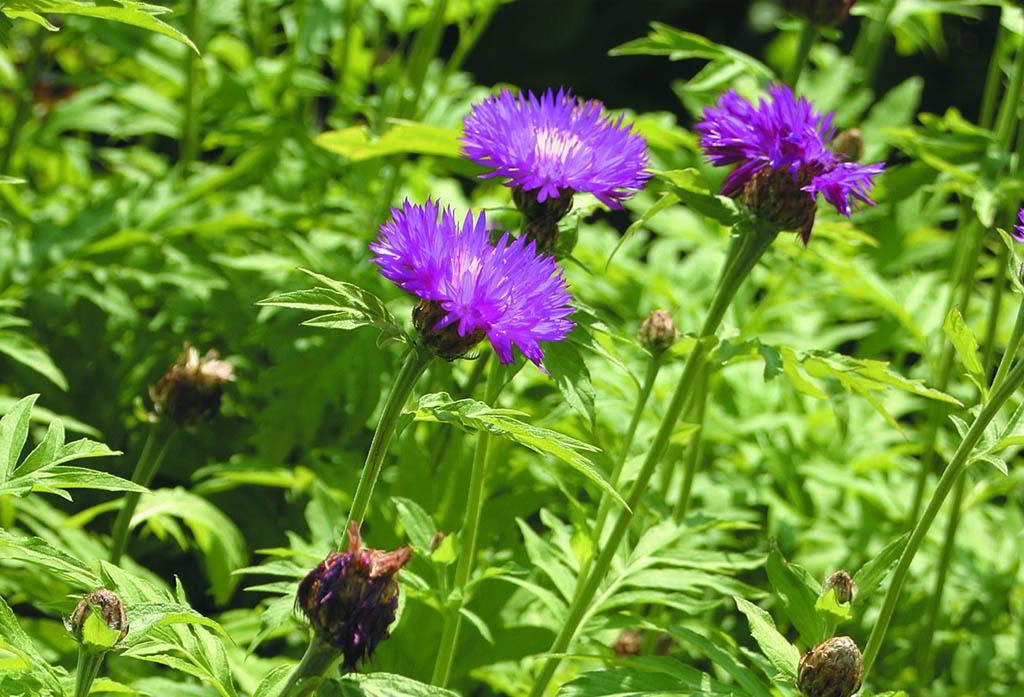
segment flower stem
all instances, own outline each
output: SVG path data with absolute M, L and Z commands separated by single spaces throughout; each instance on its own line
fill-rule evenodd
M 996 372 L 992 385 L 990 389 L 994 390 L 1001 386 L 1005 379 L 1011 363 L 1020 346 L 1024 332 L 1024 303 L 1022 303 L 1018 310 L 1016 321 L 1011 336 Z
M 78 661 L 76 673 L 75 687 L 73 697 L 87 697 L 94 681 L 98 674 L 105 656 L 105 652 L 91 650 L 81 645 L 78 652 Z
M 358 10 L 363 0 L 346 0 L 342 24 L 342 36 L 334 79 L 342 97 L 347 96 L 345 81 L 350 59 L 355 32 L 355 24 Z
M 701 331 L 700 336 L 686 362 L 678 384 L 653 442 L 626 499 L 627 507 L 620 510 L 613 529 L 587 577 L 578 579 L 579 585 L 565 622 L 548 652 L 555 655 L 547 658 L 531 692 L 531 697 L 541 697 L 545 692 L 561 660 L 557 655 L 564 653 L 587 616 L 594 597 L 612 562 L 620 543 L 628 530 L 635 511 L 661 458 L 666 450 L 677 422 L 688 400 L 713 338 L 737 290 L 777 235 L 777 232 L 761 228 L 756 222 L 747 222 L 737 226 L 738 239 L 734 240 L 719 283 Z
M 1004 150 L 1009 148 L 1018 118 L 1021 94 L 1024 87 L 1024 37 L 1023 35 L 1016 55 L 1012 77 L 1000 109 L 995 129 L 997 138 L 1000 145 Z
M 346 532 L 351 522 L 355 522 L 357 527 L 361 527 L 377 479 L 400 416 L 417 381 L 428 365 L 433 355 L 420 346 L 414 346 L 408 352 L 387 398 L 370 446 L 345 527 Z
M 693 410 L 695 417 L 695 421 L 699 428 L 692 436 L 687 448 L 685 456 L 683 477 L 678 498 L 673 509 L 673 518 L 678 524 L 683 521 L 687 513 L 695 472 L 703 453 L 703 435 L 708 395 L 708 385 L 710 377 L 710 368 L 706 365 L 699 375 Z
M 419 30 L 411 48 L 407 66 L 407 85 L 412 91 L 408 98 L 402 100 L 398 116 L 405 118 L 416 118 L 428 68 L 439 48 L 445 23 L 445 15 L 449 0 L 434 0 L 430 16 L 426 24 Z
M 30 50 L 20 87 L 17 92 L 15 112 L 13 121 L 7 130 L 7 136 L 2 153 L 0 153 L 0 173 L 8 174 L 8 169 L 17 147 L 20 133 L 31 115 L 34 103 L 32 92 L 40 72 L 43 54 L 42 47 L 43 41 L 48 32 L 41 28 L 36 27 L 30 43 Z
M 995 117 L 997 101 L 1001 79 L 1001 60 L 1008 38 L 1008 33 L 1002 26 L 1000 21 L 996 42 L 991 55 L 982 98 L 978 123 L 985 128 L 990 127 Z
M 197 158 L 199 137 L 198 124 L 199 99 L 197 94 L 198 88 L 198 57 L 191 48 L 186 47 L 184 70 L 185 74 L 184 117 L 182 128 L 180 161 L 182 179 L 187 178 L 190 165 Z M 196 46 L 200 46 L 200 17 L 199 0 L 189 0 L 187 14 L 187 32 Z
M 161 421 L 151 427 L 132 476 L 131 481 L 143 487 L 149 487 L 177 433 L 171 424 Z M 118 565 L 125 551 L 130 531 L 130 523 L 142 494 L 133 491 L 127 493 L 113 525 L 110 562 Z
M 856 65 L 862 69 L 862 84 L 869 84 L 873 81 L 882 54 L 886 44 L 886 29 L 888 20 L 897 3 L 897 0 L 882 0 L 879 16 L 876 21 L 865 21 L 855 43 L 853 51 L 853 57 Z
M 801 29 L 797 51 L 794 57 L 794 60 L 786 77 L 786 84 L 795 90 L 799 78 L 807 62 L 809 56 L 819 32 L 818 27 L 809 21 L 804 21 Z
M 477 435 L 465 516 L 460 536 L 460 549 L 458 554 L 453 588 L 459 593 L 456 603 L 448 607 L 440 645 L 431 680 L 432 685 L 443 687 L 447 685 L 450 675 L 462 620 L 461 607 L 466 598 L 466 587 L 472 571 L 484 498 L 484 487 L 492 453 L 490 446 L 490 434 L 482 429 Z M 501 365 L 492 361 L 485 391 L 485 403 L 491 406 L 495 403 L 504 385 Z
M 938 512 L 956 481 L 970 464 L 968 458 L 987 426 L 1007 400 L 1024 382 L 1024 361 L 1020 361 L 1008 375 L 1005 381 L 993 390 L 945 469 L 929 502 L 905 546 L 895 570 L 878 617 L 869 637 L 864 653 L 865 678 L 870 671 L 878 655 L 912 562 Z
M 316 691 L 323 679 L 324 675 L 340 657 L 340 653 L 335 648 L 324 642 L 314 633 L 307 648 L 300 662 L 279 694 L 279 697 L 307 697 Z
M 644 380 L 637 398 L 620 454 L 614 466 L 609 482 L 613 489 L 618 489 L 620 479 L 640 421 L 652 391 L 657 376 L 663 364 L 663 355 L 652 355 L 648 362 Z M 600 549 L 604 527 L 611 509 L 612 499 L 608 492 L 603 492 L 600 502 L 594 528 L 591 537 L 594 550 Z M 578 576 L 581 581 L 588 574 L 596 555 L 596 550 L 588 556 L 581 566 Z

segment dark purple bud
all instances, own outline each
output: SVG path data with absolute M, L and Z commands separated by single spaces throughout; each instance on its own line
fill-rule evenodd
M 803 656 L 800 662 L 798 674 L 798 688 L 808 697 L 851 697 L 861 685 L 864 674 L 864 666 L 862 654 L 852 639 L 844 636 L 827 640 Z
M 225 361 L 216 360 L 217 352 L 211 351 L 201 358 L 197 349 L 186 342 L 182 355 L 149 391 L 157 417 L 169 419 L 179 426 L 190 426 L 215 418 L 219 411 L 225 382 L 235 380 L 233 365 Z
M 638 331 L 638 342 L 654 355 L 659 355 L 671 347 L 678 338 L 678 331 L 674 323 L 671 313 L 665 310 L 654 310 L 641 324 Z
M 421 300 L 413 309 L 413 323 L 425 344 L 435 355 L 449 362 L 464 357 L 487 336 L 486 330 L 482 328 L 464 335 L 460 334 L 459 322 L 453 322 L 441 325 L 449 316 L 439 302 L 431 300 Z
M 792 13 L 798 15 L 819 26 L 835 26 L 845 21 L 848 17 L 850 10 L 857 0 L 783 0 L 782 4 Z
M 546 198 L 543 202 L 537 202 L 536 191 L 524 191 L 520 186 L 513 190 L 513 201 L 524 217 L 522 229 L 527 241 L 536 241 L 538 253 L 549 253 L 554 249 L 558 235 L 558 222 L 571 210 L 573 201 L 573 191 L 569 189 L 562 190 L 559 196 Z
M 112 648 L 127 634 L 129 627 L 121 600 L 117 594 L 107 589 L 98 589 L 81 599 L 70 617 L 65 620 L 65 626 L 78 642 L 94 650 L 106 651 Z M 103 626 L 91 627 L 87 626 L 93 615 L 101 620 Z
M 743 189 L 743 201 L 759 221 L 781 231 L 795 231 L 800 234 L 805 244 L 809 241 L 816 211 L 815 199 L 804 190 L 812 178 L 808 170 L 793 172 L 783 169 L 774 169 L 765 167 L 754 173 Z
M 827 594 L 830 589 L 835 589 L 836 597 L 836 601 L 841 604 L 850 603 L 855 597 L 858 589 L 852 578 L 848 572 L 844 570 L 838 570 L 827 578 L 823 586 L 823 594 Z
M 359 662 L 370 658 L 380 642 L 389 636 L 389 628 L 395 619 L 399 595 L 398 572 L 410 559 L 412 551 L 408 546 L 389 552 L 363 547 L 357 525 L 352 522 L 348 531 L 348 551 L 331 553 L 299 583 L 295 606 L 303 612 L 320 638 L 338 649 L 343 654 L 343 670 L 353 671 Z

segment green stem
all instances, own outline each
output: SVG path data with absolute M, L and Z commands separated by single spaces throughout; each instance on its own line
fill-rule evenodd
M 340 654 L 335 648 L 324 642 L 314 633 L 311 639 L 306 651 L 298 665 L 279 694 L 279 697 L 307 697 L 315 692 L 321 683 L 324 675 L 339 658 Z
M 427 71 L 430 63 L 439 49 L 442 36 L 442 31 L 445 25 L 444 17 L 448 4 L 448 0 L 435 0 L 427 23 L 418 31 L 410 52 L 407 67 L 407 85 L 412 91 L 411 97 L 402 101 L 398 116 L 405 118 L 416 118 L 419 104 L 423 90 Z
M 342 95 L 347 95 L 345 81 L 349 64 L 352 47 L 357 11 L 363 0 L 346 0 L 343 18 L 343 33 L 336 71 L 335 80 Z
M 1024 302 L 1018 309 L 1016 321 L 1009 341 L 1002 357 L 992 384 L 991 390 L 995 390 L 1002 385 L 1006 378 L 1010 365 L 1020 346 L 1024 332 Z
M 1005 150 L 1010 147 L 1019 112 L 1021 94 L 1024 87 L 1024 35 L 1022 35 L 1021 44 L 1018 48 L 1010 84 L 1000 109 L 996 125 L 996 135 L 1001 148 Z
M 1000 23 L 996 43 L 990 58 L 979 114 L 979 124 L 984 128 L 990 128 L 995 118 L 997 101 L 1001 79 L 1001 61 L 1008 35 Z
M 966 316 L 977 268 L 977 258 L 981 250 L 984 231 L 976 220 L 964 233 L 968 238 L 968 243 L 960 247 L 960 252 L 954 260 L 954 275 L 957 280 L 944 314 L 943 319 L 954 306 L 959 307 L 961 314 Z M 917 476 L 908 523 L 908 527 L 912 527 L 920 512 L 928 477 L 933 468 L 936 451 L 935 447 L 937 435 L 947 409 L 940 403 L 934 402 L 930 404 L 921 461 Z M 951 379 L 955 355 L 951 342 L 944 340 L 940 359 L 938 377 L 934 386 L 940 391 L 945 391 Z M 971 214 L 965 211 L 965 216 Z
M 870 635 L 864 653 L 865 677 L 870 673 L 878 654 L 897 604 L 911 564 L 939 510 L 956 481 L 963 473 L 969 464 L 968 458 L 986 428 L 999 410 L 1009 398 L 1024 382 L 1024 361 L 1021 361 L 1009 374 L 1004 382 L 991 392 L 989 398 L 976 418 L 945 469 L 925 510 L 915 526 L 898 562 L 878 617 Z
M 673 519 L 680 524 L 685 518 L 688 508 L 696 469 L 703 456 L 703 435 L 708 395 L 708 386 L 711 370 L 706 365 L 701 372 L 698 380 L 694 411 L 695 421 L 699 428 L 693 435 L 687 447 L 684 463 L 684 471 L 679 494 L 673 510 Z
M 797 51 L 789 71 L 786 76 L 786 83 L 795 91 L 798 80 L 807 62 L 809 56 L 819 32 L 818 27 L 809 21 L 804 21 L 801 29 Z
M 431 360 L 432 354 L 420 346 L 414 346 L 408 352 L 385 403 L 359 480 L 345 528 L 346 534 L 351 522 L 355 522 L 357 527 L 361 527 L 373 490 L 398 423 L 399 418 L 418 379 Z
M 873 80 L 882 54 L 886 44 L 886 30 L 888 20 L 897 3 L 897 0 L 883 0 L 879 18 L 875 21 L 865 21 L 854 46 L 853 55 L 855 63 L 861 70 L 863 84 L 870 84 Z
M 131 481 L 146 488 L 150 485 L 174 439 L 176 432 L 173 426 L 165 422 L 159 422 L 151 427 L 132 476 Z M 118 565 L 125 551 L 130 531 L 130 523 L 142 494 L 138 492 L 127 492 L 112 529 L 112 538 L 110 562 Z
M 80 645 L 78 653 L 78 660 L 74 692 L 74 697 L 87 697 L 98 674 L 105 656 L 105 652 L 95 652 Z
M 184 118 L 182 127 L 180 164 L 182 178 L 187 178 L 191 163 L 195 161 L 198 155 L 199 125 L 198 113 L 199 109 L 198 81 L 198 62 L 196 53 L 189 48 L 186 48 L 184 69 L 186 81 L 185 86 Z M 198 48 L 200 44 L 200 19 L 199 0 L 188 0 L 187 33 Z
M 21 85 L 17 92 L 17 100 L 13 122 L 8 130 L 7 139 L 0 157 L 0 173 L 7 174 L 18 142 L 20 133 L 30 116 L 34 102 L 32 92 L 40 71 L 42 60 L 42 47 L 44 36 L 49 32 L 37 27 L 31 39 L 30 51 Z
M 1002 301 L 1005 285 L 1007 264 L 1009 259 L 1009 248 L 1004 244 L 1000 244 L 996 264 L 996 271 L 992 281 L 993 287 L 987 319 L 986 334 L 983 343 L 983 374 L 987 380 L 990 373 L 995 350 L 995 346 L 1001 312 Z
M 745 223 L 736 232 L 740 239 L 734 240 L 719 283 L 700 334 L 685 364 L 681 377 L 652 444 L 626 499 L 627 507 L 621 509 L 608 539 L 588 576 L 577 581 L 583 586 L 578 588 L 564 624 L 548 652 L 553 655 L 546 660 L 530 695 L 536 697 L 543 695 L 561 660 L 557 655 L 565 652 L 585 618 L 596 593 L 607 572 L 652 476 L 669 443 L 677 422 L 688 400 L 713 338 L 737 290 L 777 235 L 777 232 L 761 229 L 754 224 Z
M 466 599 L 466 588 L 472 571 L 484 498 L 484 487 L 491 457 L 490 434 L 486 431 L 480 431 L 477 435 L 465 517 L 460 536 L 460 544 L 453 587 L 459 594 L 454 606 L 448 607 L 442 636 L 430 684 L 441 687 L 446 686 L 449 680 L 462 619 L 461 608 Z M 485 391 L 485 404 L 494 405 L 504 385 L 503 378 L 504 372 L 498 363 L 492 362 Z

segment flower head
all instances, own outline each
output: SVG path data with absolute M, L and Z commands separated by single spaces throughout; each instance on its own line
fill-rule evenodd
M 811 200 L 810 217 L 802 210 L 785 216 L 779 221 L 787 224 L 797 220 L 804 226 L 800 230 L 805 242 L 809 239 L 813 215 L 813 204 L 819 193 L 844 216 L 849 216 L 858 203 L 873 204 L 868 195 L 874 177 L 883 171 L 884 164 L 861 165 L 847 160 L 828 147 L 834 136 L 833 114 L 818 114 L 805 98 L 796 98 L 787 86 L 775 85 L 769 91 L 769 97 L 754 105 L 731 90 L 721 97 L 716 107 L 705 108 L 703 120 L 694 127 L 700 134 L 701 145 L 715 166 L 738 165 L 726 178 L 722 191 L 726 195 L 740 194 L 758 178 L 754 176 L 765 170 L 787 173 L 792 181 L 791 207 L 800 205 L 800 191 Z M 780 184 L 785 184 L 785 178 L 760 176 L 766 194 L 778 197 Z
M 399 591 L 397 574 L 412 556 L 408 546 L 389 552 L 363 547 L 357 523 L 351 522 L 348 533 L 348 550 L 342 553 L 331 553 L 299 583 L 295 606 L 304 613 L 319 636 L 343 653 L 343 669 L 354 670 L 359 661 L 370 658 L 380 642 L 389 636 L 389 627 L 395 620 Z
M 536 190 L 536 200 L 542 203 L 550 198 L 558 198 L 565 190 L 590 193 L 612 208 L 620 208 L 623 200 L 644 187 L 649 176 L 645 140 L 620 118 L 614 121 L 605 116 L 600 102 L 578 100 L 569 92 L 561 90 L 556 94 L 550 90 L 539 97 L 530 92 L 517 96 L 505 91 L 476 105 L 464 123 L 463 150 L 470 159 L 494 170 L 485 176 L 501 176 L 509 185 L 528 191 Z
M 844 636 L 830 639 L 818 645 L 801 658 L 798 671 L 798 686 L 802 693 L 808 697 L 851 697 L 860 687 L 864 674 L 863 656 L 853 640 L 849 637 Z
M 235 379 L 233 367 L 230 363 L 216 359 L 216 351 L 210 351 L 201 358 L 197 349 L 186 342 L 182 355 L 149 391 L 157 416 L 165 416 L 181 426 L 190 425 L 215 417 L 219 411 L 224 383 Z
M 536 244 L 519 239 L 512 242 L 506 232 L 492 245 L 484 212 L 475 217 L 470 210 L 460 225 L 449 208 L 441 211 L 438 203 L 429 200 L 423 206 L 405 202 L 402 209 L 392 209 L 392 218 L 382 226 L 379 237 L 369 247 L 376 255 L 372 260 L 383 276 L 422 300 L 414 313 L 414 321 L 425 341 L 438 355 L 450 361 L 465 354 L 486 335 L 502 363 L 513 362 L 517 346 L 529 360 L 540 366 L 544 355 L 539 341 L 561 341 L 575 324 L 567 318 L 572 312 L 567 284 L 553 258 L 536 254 Z
M 107 589 L 97 589 L 81 599 L 70 617 L 65 620 L 65 626 L 78 642 L 90 650 L 103 652 L 111 649 L 125 637 L 129 630 L 129 626 L 121 600 L 117 594 Z M 90 621 L 95 622 L 94 626 L 89 626 Z
M 851 603 L 858 591 L 857 585 L 847 571 L 843 570 L 838 570 L 829 576 L 825 581 L 823 585 L 823 595 L 827 594 L 830 590 L 835 590 L 836 601 L 841 604 Z
M 1022 224 L 1013 226 L 1013 230 L 1011 233 L 1012 237 L 1019 242 L 1024 242 L 1024 208 L 1021 208 L 1018 213 L 1018 221 Z

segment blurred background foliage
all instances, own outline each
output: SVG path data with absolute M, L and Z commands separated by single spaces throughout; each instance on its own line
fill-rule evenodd
M 513 227 L 507 192 L 458 156 L 456 134 L 469 107 L 501 83 L 537 90 L 564 86 L 628 115 L 648 139 L 653 170 L 697 169 L 700 190 L 716 190 L 725 173 L 706 166 L 689 125 L 729 85 L 751 95 L 766 81 L 727 57 L 665 55 L 674 34 L 649 27 L 654 20 L 749 54 L 775 71 L 789 65 L 798 26 L 773 2 L 711 4 L 701 0 L 457 0 L 436 4 L 413 0 L 192 0 L 167 3 L 162 19 L 192 39 L 200 55 L 177 39 L 127 24 L 65 14 L 48 15 L 55 32 L 16 15 L 0 52 L 0 175 L 0 274 L 0 412 L 36 392 L 31 444 L 58 415 L 71 439 L 87 436 L 125 454 L 90 465 L 127 479 L 146 436 L 147 392 L 188 341 L 232 361 L 237 373 L 218 420 L 181 436 L 140 507 L 128 565 L 137 601 L 189 604 L 227 629 L 226 672 L 176 674 L 120 656 L 109 661 L 112 678 L 153 695 L 251 694 L 271 667 L 292 665 L 307 639 L 292 611 L 294 584 L 336 541 L 399 351 L 367 330 L 337 332 L 301 326 L 299 314 L 255 304 L 273 293 L 310 285 L 300 266 L 376 292 L 405 320 L 412 304 L 369 266 L 367 245 L 393 203 L 435 196 L 458 208 L 485 207 Z M 849 221 L 821 210 L 811 245 L 782 236 L 729 312 L 719 352 L 691 516 L 674 525 L 670 514 L 681 485 L 678 468 L 666 468 L 634 530 L 650 537 L 650 559 L 625 559 L 576 652 L 604 658 L 639 681 L 638 694 L 663 694 L 686 677 L 652 659 L 613 658 L 621 627 L 649 621 L 649 644 L 751 694 L 796 694 L 755 651 L 732 595 L 766 607 L 785 634 L 807 650 L 771 566 L 795 560 L 819 581 L 836 568 L 858 569 L 905 530 L 927 405 L 910 381 L 934 376 L 961 199 L 987 224 L 1005 227 L 1022 194 L 1020 176 L 986 177 L 985 158 L 999 158 L 988 132 L 973 126 L 1002 13 L 1008 37 L 1021 31 L 1013 3 L 900 0 L 877 81 L 861 83 L 847 54 L 878 2 L 863 1 L 847 25 L 823 34 L 801 86 L 820 109 L 836 109 L 839 128 L 861 127 L 868 161 L 887 160 L 891 168 L 874 192 L 880 204 Z M 621 442 L 647 358 L 632 336 L 651 309 L 670 308 L 683 333 L 696 331 L 725 252 L 726 228 L 694 207 L 669 200 L 655 217 L 644 213 L 673 187 L 661 180 L 614 213 L 580 197 L 565 227 L 580 239 L 565 269 L 581 309 L 573 351 L 550 350 L 559 381 L 526 367 L 503 398 L 529 421 L 601 447 L 594 463 L 608 471 Z M 479 579 L 455 664 L 454 687 L 464 694 L 525 694 L 534 655 L 546 650 L 566 608 L 597 489 L 558 461 L 502 440 L 483 521 Z M 932 668 L 918 668 L 915 653 L 941 539 L 939 524 L 916 565 L 875 676 L 875 687 L 933 695 L 1015 695 L 1022 689 L 1021 472 L 1000 475 L 983 464 L 972 471 Z M 58 623 L 90 583 L 130 586 L 104 559 L 118 493 L 74 490 L 72 502 L 40 492 L 0 499 L 0 591 L 50 664 L 73 668 L 73 647 Z M 382 550 L 406 542 L 418 524 L 449 533 L 460 526 L 473 438 L 454 426 L 415 421 L 399 435 L 367 521 L 365 539 Z M 440 631 L 438 577 L 452 557 L 420 548 L 406 575 L 403 617 L 371 667 L 427 681 Z M 418 392 L 469 396 L 480 377 L 477 362 L 433 363 Z M 965 323 L 980 337 L 1002 240 L 988 235 Z M 653 436 L 680 364 L 674 359 L 664 370 L 638 432 L 635 456 Z M 862 643 L 878 609 L 869 595 L 842 630 Z M 608 694 L 598 670 L 563 688 L 565 697 Z M 603 665 L 596 659 L 565 662 L 558 683 Z M 948 392 L 971 405 L 974 387 L 959 368 Z M 85 561 L 88 569 L 54 570 L 60 553 Z M 1013 321 L 1006 312 L 991 336 L 1003 346 Z M 18 541 L 26 534 L 46 541 L 36 558 Z M 683 457 L 683 437 L 667 463 Z

